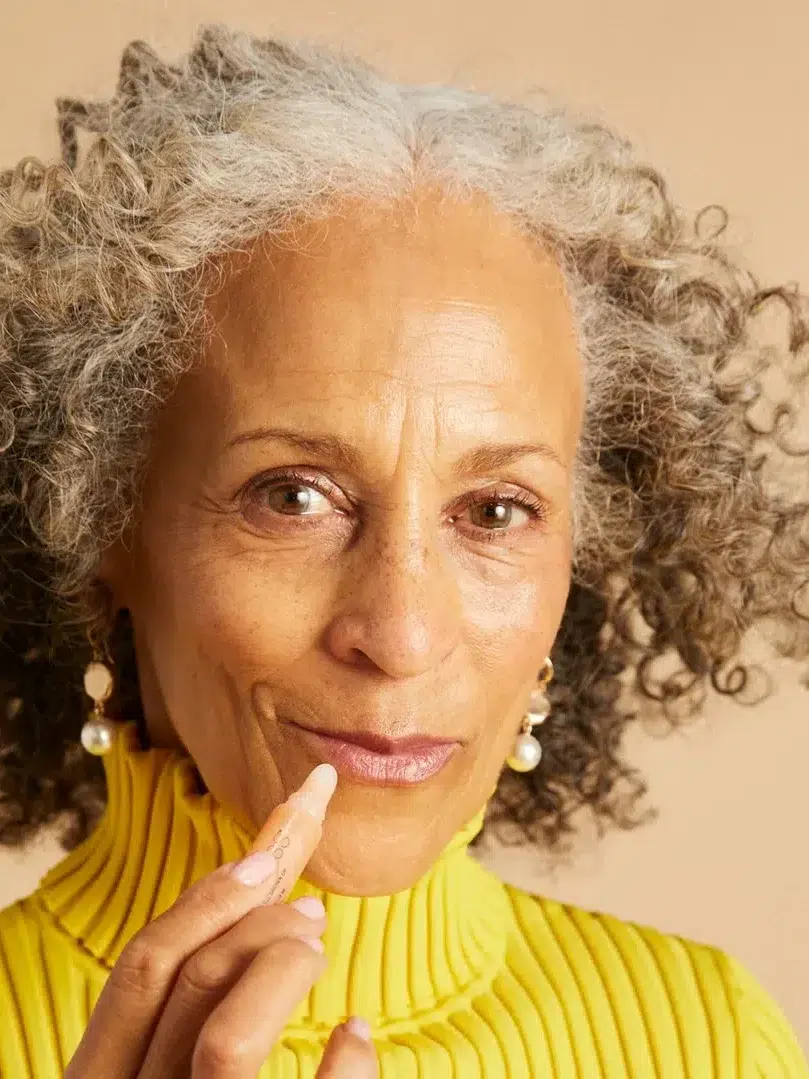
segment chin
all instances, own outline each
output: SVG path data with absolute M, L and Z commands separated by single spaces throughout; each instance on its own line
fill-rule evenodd
M 433 842 L 425 830 L 412 830 L 409 835 L 392 828 L 386 836 L 384 825 L 376 821 L 367 821 L 366 826 L 348 822 L 330 824 L 327 820 L 321 842 L 303 874 L 304 878 L 317 888 L 341 895 L 363 897 L 388 895 L 409 888 L 427 872 L 439 856 L 446 843 L 440 838 Z

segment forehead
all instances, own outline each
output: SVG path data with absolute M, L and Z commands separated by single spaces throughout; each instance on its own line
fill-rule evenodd
M 205 366 L 218 400 L 230 403 L 232 413 L 255 412 L 269 389 L 277 404 L 322 400 L 327 385 L 334 397 L 351 396 L 359 408 L 364 396 L 378 400 L 380 392 L 440 397 L 446 407 L 493 407 L 527 414 L 537 407 L 578 414 L 582 382 L 573 324 L 563 276 L 553 257 L 480 198 L 461 203 L 428 191 L 408 201 L 384 206 L 344 201 L 320 221 L 301 223 L 283 243 L 265 236 L 227 262 L 222 286 L 209 302 L 217 330 Z

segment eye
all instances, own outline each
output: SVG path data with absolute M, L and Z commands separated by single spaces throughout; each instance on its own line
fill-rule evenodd
M 289 471 L 280 474 L 260 477 L 246 489 L 244 496 L 243 511 L 246 517 L 258 526 L 268 526 L 274 521 L 280 528 L 281 518 L 294 519 L 308 519 L 341 513 L 334 505 L 334 499 L 339 497 L 338 489 L 322 475 L 310 475 Z
M 516 510 L 519 515 L 520 509 L 514 501 L 499 501 L 490 501 L 474 504 L 471 508 L 471 516 L 473 521 L 477 526 L 493 530 L 503 530 L 512 525 Z M 531 516 L 523 511 L 524 516 Z
M 479 537 L 485 540 L 497 540 L 505 533 L 520 531 L 534 524 L 540 524 L 547 519 L 547 511 L 544 501 L 526 492 L 512 493 L 514 492 L 489 492 L 485 498 L 475 500 L 467 505 L 471 522 L 478 534 L 489 533 Z
M 313 516 L 329 511 L 331 504 L 321 491 L 312 485 L 298 482 L 285 482 L 287 483 L 264 484 L 259 493 L 265 506 L 275 512 L 290 516 Z

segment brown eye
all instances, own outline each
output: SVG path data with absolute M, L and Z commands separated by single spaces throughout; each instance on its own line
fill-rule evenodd
M 513 501 L 490 500 L 485 502 L 480 502 L 470 507 L 470 516 L 474 525 L 492 531 L 507 529 L 513 524 L 515 511 L 530 515 Z
M 264 499 L 266 507 L 275 512 L 291 516 L 311 516 L 328 511 L 330 504 L 327 498 L 323 494 L 312 487 L 298 483 L 287 483 L 264 488 Z

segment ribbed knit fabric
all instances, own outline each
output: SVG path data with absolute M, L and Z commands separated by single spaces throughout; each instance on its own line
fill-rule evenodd
M 469 856 L 467 845 L 482 823 L 479 817 L 455 838 L 427 875 L 406 891 L 387 897 L 355 898 L 326 894 L 301 881 L 293 894 L 320 894 L 328 911 L 324 941 L 330 967 L 295 1013 L 259 1079 L 313 1079 L 329 1029 L 352 1013 L 370 1020 L 383 1079 L 809 1079 L 809 1073 L 793 1033 L 777 1007 L 743 967 L 720 951 L 611 917 L 529 895 L 502 884 Z M 252 837 L 207 794 L 199 795 L 192 761 L 168 749 L 139 750 L 133 725 L 125 725 L 105 762 L 109 807 L 95 832 L 47 874 L 37 892 L 0 912 L 0 1078 L 5 1079 L 58 1079 L 73 1053 L 108 974 L 128 939 L 199 877 L 244 853 Z

